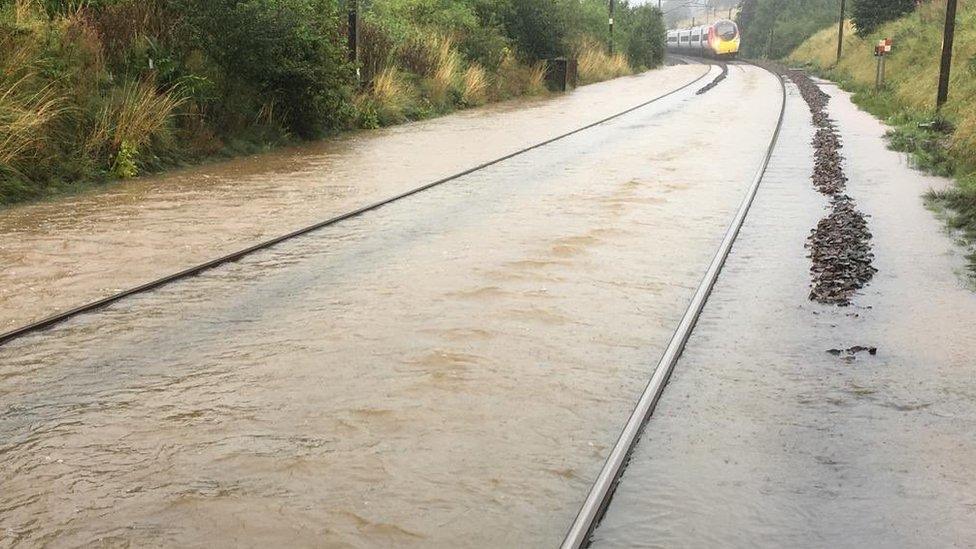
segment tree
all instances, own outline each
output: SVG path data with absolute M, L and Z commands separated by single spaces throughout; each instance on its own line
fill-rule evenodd
M 632 26 L 628 35 L 627 55 L 631 64 L 638 68 L 652 68 L 662 64 L 664 56 L 664 40 L 666 33 L 661 12 L 655 7 L 645 4 L 633 8 L 630 16 Z
M 785 57 L 802 42 L 826 26 L 836 21 L 838 0 L 743 0 L 736 18 L 742 36 L 742 54 L 748 57 L 758 57 L 763 56 L 774 59 Z
M 238 106 L 237 112 L 255 112 L 263 110 L 276 116 L 288 131 L 303 138 L 312 138 L 345 125 L 352 116 L 351 99 L 354 74 L 339 36 L 339 11 L 334 0 L 168 0 L 172 9 L 182 14 L 189 45 L 206 53 L 221 69 L 220 94 L 224 99 L 212 107 L 217 109 Z M 255 90 L 258 95 L 248 97 L 247 90 Z
M 863 36 L 871 33 L 887 21 L 893 20 L 913 11 L 916 5 L 916 0 L 854 0 L 851 18 L 855 26 L 858 35 Z

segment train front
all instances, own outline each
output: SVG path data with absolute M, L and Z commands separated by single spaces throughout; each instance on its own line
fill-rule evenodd
M 733 21 L 727 20 L 721 20 L 712 25 L 710 32 L 710 47 L 714 54 L 719 57 L 734 57 L 738 54 L 740 46 L 740 35 L 738 27 Z

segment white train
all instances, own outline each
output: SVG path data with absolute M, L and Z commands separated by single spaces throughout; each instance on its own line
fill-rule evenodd
M 667 52 L 705 57 L 724 58 L 735 58 L 739 52 L 741 39 L 738 27 L 732 20 L 720 20 L 710 25 L 698 26 L 693 28 L 673 30 L 667 33 Z

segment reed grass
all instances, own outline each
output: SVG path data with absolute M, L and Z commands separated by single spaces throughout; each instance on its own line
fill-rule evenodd
M 488 99 L 489 81 L 488 74 L 482 66 L 476 63 L 472 63 L 467 69 L 462 76 L 461 98 L 462 103 L 467 106 L 477 106 L 486 103 Z
M 605 45 L 591 38 L 584 38 L 575 48 L 578 61 L 579 80 L 581 84 L 589 84 L 632 74 L 632 70 L 625 55 L 620 53 L 608 54 Z
M 450 37 L 435 37 L 433 41 L 432 48 L 435 53 L 433 66 L 428 78 L 429 98 L 434 105 L 441 108 L 448 106 L 452 101 L 452 93 L 457 90 L 458 78 L 461 65 L 461 58 L 455 47 L 454 39 Z
M 46 85 L 38 91 L 30 91 L 30 86 L 35 76 L 32 72 L 15 79 L 0 79 L 0 171 L 20 172 L 24 163 L 37 159 L 43 152 L 51 137 L 49 130 L 52 123 L 66 111 L 66 105 L 63 97 L 58 94 L 53 85 Z
M 124 149 L 136 152 L 140 151 L 155 138 L 165 137 L 169 129 L 169 124 L 175 111 L 185 101 L 177 89 L 159 93 L 150 82 L 132 81 L 115 90 L 101 110 L 86 141 L 85 150 L 94 157 L 107 150 L 114 162 L 117 162 L 117 154 Z
M 379 70 L 366 91 L 358 96 L 356 100 L 356 105 L 360 112 L 367 112 L 371 116 L 375 116 L 375 126 L 386 126 L 401 123 L 407 120 L 411 111 L 416 108 L 418 98 L 416 91 L 407 79 L 402 70 L 394 66 L 388 66 Z

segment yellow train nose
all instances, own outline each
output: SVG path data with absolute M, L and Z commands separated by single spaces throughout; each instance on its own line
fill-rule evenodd
M 739 51 L 740 39 L 737 37 L 731 40 L 727 40 L 717 39 L 714 45 L 715 53 L 720 55 L 736 53 Z

